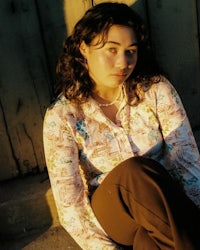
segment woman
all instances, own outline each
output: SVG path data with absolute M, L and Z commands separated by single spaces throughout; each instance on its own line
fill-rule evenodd
M 47 165 L 52 188 L 60 220 L 62 225 L 83 249 L 93 250 L 100 249 L 124 249 L 128 246 L 137 250 L 150 250 L 167 249 L 186 250 L 200 249 L 198 237 L 199 232 L 200 182 L 200 156 L 184 109 L 176 91 L 169 81 L 164 77 L 153 58 L 143 23 L 138 15 L 125 4 L 113 3 L 102 3 L 90 9 L 76 25 L 71 36 L 65 40 L 62 54 L 59 60 L 57 71 L 58 78 L 56 91 L 59 95 L 52 105 L 47 110 L 44 122 L 44 146 Z

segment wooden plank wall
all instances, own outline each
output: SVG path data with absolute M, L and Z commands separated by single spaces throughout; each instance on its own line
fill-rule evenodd
M 42 125 L 44 113 L 50 100 L 52 80 L 56 61 L 58 46 L 63 38 L 65 33 L 65 26 L 62 11 L 62 1 L 55 1 L 45 0 L 41 1 L 27 0 L 14 0 L 10 1 L 2 0 L 0 2 L 0 90 L 0 133 L 1 137 L 0 150 L 0 180 L 8 179 L 31 172 L 35 172 L 44 169 L 45 165 L 42 140 Z
M 104 2 L 100 0 L 76 0 L 8 0 L 0 0 L 0 7 L 0 180 L 10 179 L 30 172 L 42 171 L 45 167 L 42 139 L 42 126 L 44 113 L 51 99 L 51 91 L 55 76 L 56 61 L 61 49 L 62 42 L 65 36 L 70 33 L 74 24 L 92 4 Z M 199 62 L 200 4 L 199 0 L 189 0 L 185 1 L 177 0 L 123 0 L 143 16 L 149 27 L 153 45 L 157 52 L 157 57 L 162 66 L 166 69 L 170 79 L 179 92 L 188 113 L 194 132 L 200 131 L 200 117 L 199 113 L 200 99 L 200 67 Z
M 157 55 L 160 62 L 169 75 L 170 79 L 176 87 L 180 94 L 187 110 L 193 127 L 200 123 L 200 116 L 198 112 L 200 101 L 200 79 L 199 48 L 198 25 L 198 20 L 196 4 L 196 0 L 185 1 L 177 0 L 175 1 L 149 1 L 148 5 L 148 9 L 152 39 L 158 53 Z

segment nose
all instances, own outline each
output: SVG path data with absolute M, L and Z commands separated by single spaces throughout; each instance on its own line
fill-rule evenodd
M 125 53 L 121 53 L 117 55 L 116 62 L 116 67 L 117 67 L 121 69 L 126 69 L 128 66 L 128 59 Z

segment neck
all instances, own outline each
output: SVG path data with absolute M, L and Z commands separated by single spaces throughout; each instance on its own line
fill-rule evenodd
M 104 88 L 102 87 L 98 89 L 95 89 L 93 93 L 94 98 L 98 98 L 99 100 L 101 99 L 103 101 L 111 102 L 121 93 L 122 85 L 119 86 L 115 88 L 106 88 L 108 87 Z
M 122 86 L 119 86 L 119 87 L 115 89 L 111 89 L 104 91 L 99 92 L 97 91 L 93 93 L 93 97 L 96 101 L 100 107 L 106 106 L 110 106 L 114 104 L 115 104 L 121 100 L 122 94 Z

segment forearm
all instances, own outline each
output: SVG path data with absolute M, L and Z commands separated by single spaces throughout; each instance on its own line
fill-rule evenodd
M 87 250 L 108 250 L 121 249 L 121 248 L 111 241 L 105 233 L 101 228 L 96 221 L 96 219 L 90 209 L 85 209 L 84 206 L 80 206 L 82 207 L 77 207 L 59 208 L 59 213 L 60 223 L 82 249 Z M 80 211 L 81 209 L 81 213 L 80 215 Z

